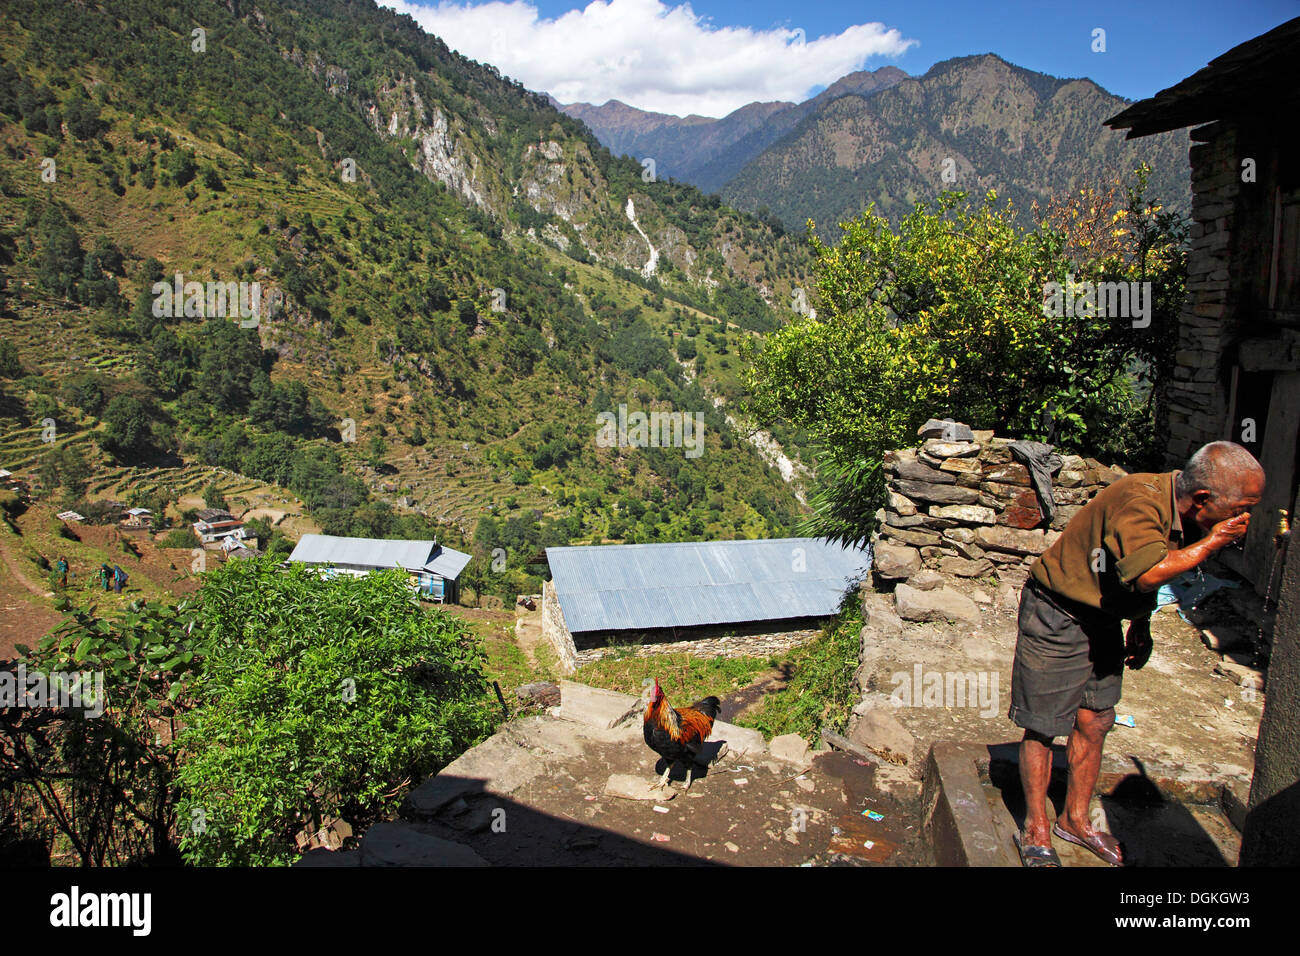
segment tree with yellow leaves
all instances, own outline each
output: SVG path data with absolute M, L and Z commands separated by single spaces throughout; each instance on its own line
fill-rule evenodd
M 950 417 L 1006 435 L 1043 438 L 1081 452 L 1134 461 L 1156 445 L 1151 383 L 1161 375 L 1182 294 L 1185 268 L 1181 225 L 1144 198 L 1145 170 L 1139 169 L 1131 186 L 1083 190 L 1049 206 L 1028 231 L 1015 224 L 1014 208 L 991 192 L 974 204 L 960 192 L 942 194 L 932 203 L 920 203 L 894 228 L 872 208 L 841 226 L 842 236 L 835 247 L 820 240 L 809 220 L 809 239 L 815 255 L 815 308 L 767 337 L 750 355 L 751 411 L 760 422 L 784 420 L 807 431 L 821 447 L 814 517 L 805 531 L 860 543 L 871 533 L 884 491 L 878 465 L 885 450 L 914 442 L 916 428 L 929 417 Z M 1054 316 L 1045 307 L 1045 291 L 1052 282 L 1151 281 L 1153 318 L 1146 328 L 1101 313 Z

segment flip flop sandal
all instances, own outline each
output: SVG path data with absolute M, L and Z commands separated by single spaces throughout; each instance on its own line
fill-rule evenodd
M 1057 868 L 1061 867 L 1061 862 L 1055 850 L 1050 846 L 1043 846 L 1024 843 L 1024 833 L 1016 833 L 1012 838 L 1019 852 L 1023 867 L 1050 867 Z
M 1122 859 L 1120 853 L 1120 844 L 1111 834 L 1097 831 L 1091 840 L 1084 840 L 1068 832 L 1057 823 L 1053 828 L 1053 834 L 1068 842 L 1087 849 L 1104 861 L 1113 866 L 1122 866 Z

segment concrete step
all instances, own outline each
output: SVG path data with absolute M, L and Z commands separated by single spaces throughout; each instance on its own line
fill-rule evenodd
M 602 729 L 610 729 L 642 709 L 641 699 L 629 695 L 563 680 L 560 683 L 561 701 L 559 712 L 560 717 Z
M 409 808 L 417 815 L 432 815 L 458 797 L 479 793 L 487 793 L 504 796 L 531 780 L 544 769 L 541 759 L 499 733 L 467 751 L 437 774 L 421 783 L 408 797 Z
M 359 865 L 383 867 L 416 866 L 461 867 L 481 867 L 490 865 L 471 848 L 463 844 L 422 833 L 400 823 L 385 822 L 376 825 L 366 832 L 361 842 Z

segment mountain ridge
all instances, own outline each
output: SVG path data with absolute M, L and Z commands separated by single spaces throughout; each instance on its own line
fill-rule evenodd
M 786 228 L 801 232 L 805 218 L 834 223 L 858 214 L 872 202 L 894 220 L 944 187 L 979 192 L 993 189 L 1013 200 L 1027 222 L 1030 206 L 1085 179 L 1094 181 L 1125 175 L 1143 159 L 1153 165 L 1152 188 L 1175 209 L 1190 209 L 1185 135 L 1171 134 L 1132 144 L 1102 127 L 1102 121 L 1129 103 L 1087 77 L 1063 78 L 1020 67 L 991 52 L 941 60 L 920 76 L 911 76 L 891 66 L 848 74 L 811 99 L 770 111 L 762 121 L 741 131 L 720 124 L 761 104 L 750 104 L 715 122 L 710 130 L 715 139 L 729 137 L 723 146 L 686 143 L 704 124 L 638 117 L 634 108 L 620 103 L 616 112 L 581 104 L 562 107 L 567 114 L 582 119 L 612 151 L 653 157 L 659 167 L 707 191 L 716 191 L 738 207 L 780 220 Z M 942 164 L 951 158 L 954 178 L 944 179 Z M 1014 157 L 1031 161 L 1029 170 L 1017 169 Z M 1061 175 L 1066 168 L 1077 170 L 1077 176 Z M 1032 130 L 1052 131 L 1035 139 Z M 615 115 L 622 131 L 612 130 Z M 1064 125 L 1054 113 L 1067 114 Z
M 588 124 L 601 142 L 614 153 L 654 158 L 663 174 L 689 182 L 708 192 L 716 191 L 731 170 L 738 169 L 806 116 L 843 95 L 868 95 L 900 81 L 906 74 L 895 66 L 885 66 L 873 71 L 856 71 L 840 78 L 818 94 L 802 102 L 770 101 L 749 103 L 720 118 L 682 117 L 643 111 L 613 99 L 598 107 L 583 102 L 561 106 L 562 111 Z

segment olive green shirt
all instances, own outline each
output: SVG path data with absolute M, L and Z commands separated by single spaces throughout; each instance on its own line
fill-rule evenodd
M 1054 593 L 1125 619 L 1145 618 L 1155 609 L 1157 594 L 1137 591 L 1136 580 L 1183 544 L 1184 530 L 1177 510 L 1174 483 L 1177 472 L 1155 474 L 1138 472 L 1119 479 L 1100 492 L 1072 518 L 1059 538 L 1034 562 L 1030 572 L 1036 581 Z

